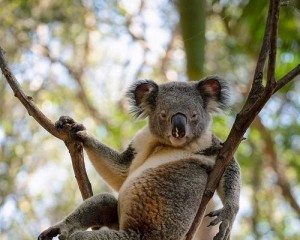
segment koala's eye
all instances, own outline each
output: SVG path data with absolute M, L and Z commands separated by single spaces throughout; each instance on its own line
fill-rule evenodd
M 160 114 L 161 119 L 165 120 L 166 118 L 167 120 L 167 114 L 165 110 L 162 110 Z
M 193 111 L 191 117 L 192 120 L 196 120 L 198 116 L 198 115 L 196 111 Z

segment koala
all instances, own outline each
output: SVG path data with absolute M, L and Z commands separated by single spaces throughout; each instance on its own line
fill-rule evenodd
M 59 239 L 78 240 L 159 240 L 183 240 L 191 226 L 203 196 L 209 173 L 214 166 L 218 153 L 222 146 L 221 142 L 212 132 L 212 115 L 220 110 L 226 109 L 229 97 L 229 88 L 225 81 L 215 76 L 211 76 L 197 82 L 172 82 L 158 85 L 153 80 L 146 80 L 138 81 L 131 86 L 127 95 L 130 101 L 135 117 L 148 118 L 148 124 L 136 134 L 125 151 L 120 153 L 107 146 L 88 134 L 84 126 L 75 122 L 72 118 L 63 116 L 56 123 L 57 129 L 62 129 L 67 126 L 71 127 L 72 134 L 82 141 L 85 150 L 90 160 L 97 171 L 112 188 L 119 193 L 117 198 L 108 193 L 98 194 L 86 200 L 63 220 L 41 233 L 38 239 L 43 240 L 59 235 Z M 239 207 L 240 186 L 241 184 L 239 164 L 233 159 L 225 171 L 219 184 L 217 191 L 223 203 L 223 207 L 207 215 L 214 218 L 209 226 L 220 223 L 219 231 L 213 240 L 229 240 L 232 226 Z M 85 231 L 89 228 L 97 230 Z

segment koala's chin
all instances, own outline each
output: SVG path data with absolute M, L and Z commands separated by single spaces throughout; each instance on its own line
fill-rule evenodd
M 188 138 L 186 136 L 182 138 L 176 138 L 172 136 L 169 137 L 169 141 L 170 141 L 172 146 L 175 147 L 182 147 L 188 143 Z

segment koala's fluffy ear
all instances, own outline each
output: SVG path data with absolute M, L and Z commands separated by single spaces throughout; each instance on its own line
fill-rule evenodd
M 132 109 L 131 107 L 131 112 L 134 113 L 135 117 L 139 117 L 144 118 L 148 116 L 155 109 L 156 105 L 156 100 L 159 88 L 157 84 L 154 81 L 150 80 L 140 80 L 133 84 L 129 89 L 127 93 L 127 98 L 128 96 Z
M 197 84 L 197 88 L 201 95 L 204 101 L 204 105 L 208 112 L 212 113 L 217 112 L 219 111 L 217 110 L 225 110 L 228 108 L 229 98 L 229 87 L 227 83 L 223 80 L 218 77 L 214 76 L 210 76 L 200 81 Z

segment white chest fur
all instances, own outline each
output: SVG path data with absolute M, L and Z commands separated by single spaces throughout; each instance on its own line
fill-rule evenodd
M 181 148 L 177 148 L 160 144 L 154 136 L 150 132 L 149 128 L 145 127 L 138 133 L 132 143 L 133 148 L 136 150 L 136 155 L 130 167 L 128 176 L 122 186 L 120 190 L 120 194 L 122 194 L 122 191 L 127 188 L 130 183 L 136 178 L 142 175 L 145 170 L 158 167 L 164 164 L 186 159 L 195 159 L 201 162 L 201 164 L 211 167 L 215 164 L 215 157 L 208 157 L 195 153 L 200 151 L 210 146 L 211 144 L 211 132 L 204 133 L 200 139 L 189 145 Z

